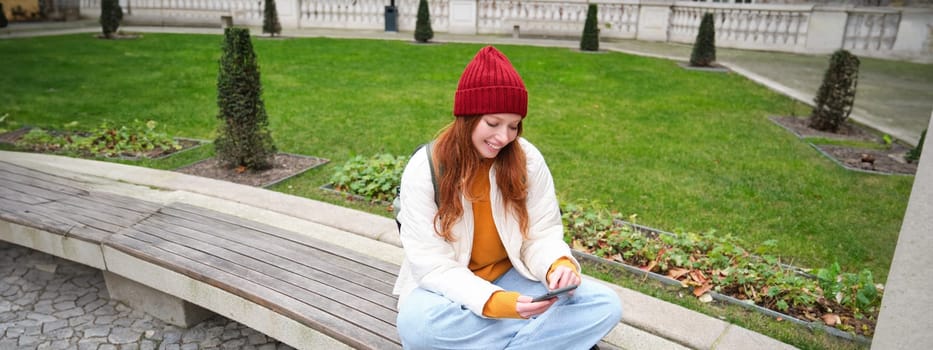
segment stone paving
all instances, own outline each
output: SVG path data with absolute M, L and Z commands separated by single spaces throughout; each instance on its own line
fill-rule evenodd
M 292 348 L 248 327 L 220 316 L 214 316 L 195 326 L 187 329 L 174 326 L 110 299 L 100 270 L 16 245 L 0 241 L 0 350 L 15 349 L 144 350 L 246 349 L 269 350 L 291 350 Z

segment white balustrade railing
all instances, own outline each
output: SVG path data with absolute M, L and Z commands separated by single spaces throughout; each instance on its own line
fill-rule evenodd
M 681 1 L 668 3 L 639 0 L 473 0 L 428 0 L 433 31 L 441 33 L 448 32 L 511 35 L 517 25 L 521 35 L 580 37 L 585 22 L 588 3 L 597 4 L 600 38 L 655 40 L 690 44 L 694 42 L 702 16 L 706 13 L 714 14 L 717 47 L 805 53 L 826 53 L 841 48 L 872 57 L 904 58 L 922 62 L 933 62 L 933 9 L 913 8 L 758 4 L 733 4 Z M 220 16 L 232 16 L 235 24 L 257 26 L 262 24 L 263 0 L 119 0 L 125 11 L 124 21 L 128 24 L 154 22 L 170 25 L 176 22 L 220 26 Z M 283 28 L 320 28 L 382 30 L 385 26 L 385 8 L 392 0 L 277 0 L 277 8 Z M 419 0 L 396 0 L 398 30 L 414 31 Z M 100 10 L 100 0 L 78 0 L 84 17 L 97 18 Z
M 805 52 L 811 10 L 813 6 L 782 6 L 754 5 L 732 6 L 721 4 L 695 4 L 680 3 L 673 7 L 670 28 L 670 41 L 684 43 L 694 43 L 704 13 L 712 13 L 714 17 L 715 40 L 717 46 L 750 49 L 765 49 L 796 52 Z
M 306 28 L 366 29 L 383 29 L 385 25 L 385 7 L 390 3 L 385 0 L 299 0 L 299 27 Z M 397 22 L 399 30 L 414 30 L 417 16 L 418 0 L 400 0 L 396 2 L 397 8 Z M 428 2 L 430 16 L 433 30 L 440 32 L 446 31 L 448 23 L 448 0 L 433 0 Z
M 299 26 L 306 27 L 350 29 L 379 29 L 384 28 L 384 11 L 385 1 L 381 0 L 301 0 L 299 4 Z
M 892 49 L 897 37 L 900 18 L 900 13 L 895 11 L 887 11 L 879 9 L 867 10 L 861 9 L 848 12 L 847 21 L 843 38 L 843 48 L 856 52 L 875 51 L 887 51 Z
M 477 0 L 477 29 L 479 33 L 490 34 L 498 34 L 513 33 L 514 26 L 518 26 L 521 34 L 531 34 L 565 36 L 579 36 L 582 32 L 586 17 L 589 3 L 597 4 L 597 21 L 603 38 L 634 38 L 637 31 L 638 13 L 638 4 L 637 0 L 623 1 L 604 0 L 598 1 L 549 0 Z

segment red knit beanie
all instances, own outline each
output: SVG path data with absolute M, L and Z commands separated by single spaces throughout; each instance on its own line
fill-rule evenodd
M 454 116 L 481 115 L 499 113 L 515 113 L 524 118 L 527 112 L 527 92 L 521 78 L 509 61 L 501 52 L 491 46 L 487 46 L 479 51 L 466 67 L 460 79 L 454 102 Z

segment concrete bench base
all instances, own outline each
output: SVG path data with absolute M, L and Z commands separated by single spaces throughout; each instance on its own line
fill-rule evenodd
M 185 328 L 189 328 L 214 315 L 213 312 L 174 296 L 165 293 L 107 271 L 103 271 L 104 280 L 111 298 L 123 302 L 134 309 L 142 311 L 173 325 Z

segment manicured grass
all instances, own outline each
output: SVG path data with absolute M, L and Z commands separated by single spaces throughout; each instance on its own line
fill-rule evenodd
M 824 267 L 838 260 L 847 272 L 869 267 L 879 281 L 885 281 L 912 184 L 913 177 L 875 175 L 846 171 L 766 118 L 807 109 L 737 75 L 682 70 L 674 62 L 612 53 L 592 55 L 559 48 L 500 46 L 522 75 L 529 90 L 530 103 L 525 136 L 542 150 L 554 175 L 561 201 L 583 202 L 596 201 L 627 214 L 637 213 L 639 223 L 666 230 L 702 231 L 712 229 L 740 236 L 751 246 L 776 238 L 776 252 L 789 263 L 805 267 Z M 328 158 L 332 162 L 279 185 L 273 189 L 389 215 L 383 208 L 350 203 L 319 190 L 337 165 L 357 154 L 369 155 L 382 152 L 406 155 L 451 121 L 452 100 L 460 73 L 481 45 L 456 44 L 420 45 L 391 41 L 320 39 L 254 40 L 273 137 L 282 151 Z M 0 40 L 0 102 L 0 114 L 9 113 L 8 122 L 54 128 L 75 120 L 88 129 L 104 121 L 127 123 L 135 119 L 156 119 L 171 135 L 212 140 L 216 123 L 216 80 L 222 37 L 213 35 L 147 34 L 140 40 L 105 41 L 82 35 Z M 136 163 L 149 167 L 172 169 L 212 155 L 210 146 L 165 160 Z

